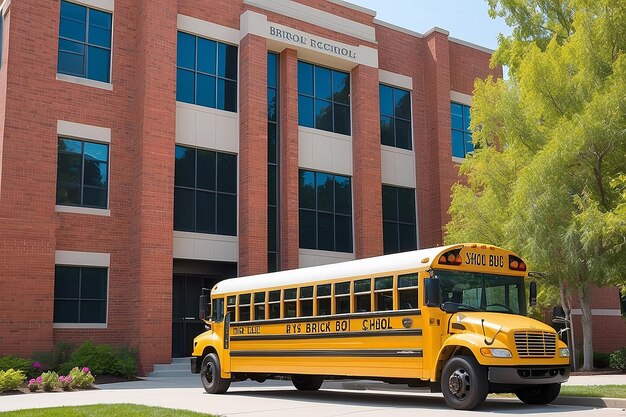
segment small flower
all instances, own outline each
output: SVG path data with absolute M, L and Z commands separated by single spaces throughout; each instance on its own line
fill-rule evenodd
M 40 376 L 36 378 L 36 383 L 40 383 L 39 384 L 43 382 L 43 380 L 42 376 Z
M 32 367 L 36 369 L 40 369 L 41 367 L 41 363 L 39 362 L 34 362 L 32 365 Z
M 81 370 L 86 374 L 90 372 L 90 369 L 87 367 L 85 367 Z
M 29 380 L 29 384 L 35 384 L 36 382 L 36 381 L 34 378 Z

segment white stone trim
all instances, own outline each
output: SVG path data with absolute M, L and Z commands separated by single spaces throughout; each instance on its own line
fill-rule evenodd
M 72 3 L 78 4 L 92 8 L 98 9 L 109 12 L 114 13 L 114 6 L 115 0 L 66 0 Z
M 110 144 L 111 140 L 111 129 L 107 128 L 84 124 L 61 120 L 57 120 L 57 134 L 58 136 L 89 140 Z
M 455 43 L 471 48 L 477 50 L 487 53 L 491 55 L 495 52 L 495 50 L 482 46 L 463 40 L 452 37 L 449 37 L 449 41 Z
M 70 213 L 92 215 L 107 217 L 110 217 L 110 209 L 104 209 L 85 207 L 76 206 L 60 205 L 55 205 L 55 211 L 59 213 Z
M 400 74 L 395 73 L 381 69 L 379 69 L 379 81 L 384 84 L 387 84 L 393 86 L 398 87 L 412 91 L 413 89 L 413 81 L 412 77 Z
M 387 28 L 393 30 L 412 36 L 419 38 L 423 38 L 425 36 L 424 35 L 418 32 L 414 31 L 398 26 L 395 25 L 388 22 L 377 19 L 374 19 L 374 23 L 376 24 Z
M 314 266 L 343 262 L 355 259 L 355 253 L 348 253 L 328 251 L 308 249 L 299 249 L 299 268 Z
M 173 231 L 173 258 L 178 259 L 187 259 L 232 262 L 238 262 L 239 253 L 238 246 L 239 241 L 237 236 L 231 236 L 177 231 Z
M 426 32 L 423 36 L 426 37 L 430 35 L 435 32 L 441 33 L 442 34 L 446 36 L 449 36 L 449 31 L 446 30 L 442 28 L 435 26 Z
M 60 81 L 63 81 L 72 83 L 101 89 L 111 91 L 113 90 L 113 85 L 110 83 L 106 83 L 81 77 L 74 76 L 65 74 L 57 73 L 55 78 Z M 112 64 L 113 57 L 111 57 L 111 66 Z
M 324 28 L 373 43 L 376 43 L 376 33 L 374 27 L 367 25 L 345 18 L 290 0 L 243 0 L 245 4 L 286 16 L 290 18 L 299 20 Z
M 268 23 L 267 16 L 250 10 L 246 10 L 240 17 L 240 36 L 242 40 L 246 35 L 250 34 L 266 38 L 268 37 Z
M 328 0 L 329 2 L 342 6 L 367 14 L 371 16 L 376 16 L 376 11 L 369 9 L 365 7 L 361 6 L 342 0 Z
M 317 129 L 300 126 L 298 128 L 298 159 L 299 167 L 305 169 L 325 172 L 348 176 L 352 177 L 353 173 L 352 140 L 351 136 L 344 135 Z
M 464 93 L 454 91 L 450 91 L 450 99 L 451 101 L 456 103 L 461 104 L 468 106 L 472 106 L 472 96 Z
M 85 252 L 71 251 L 65 251 L 57 250 L 55 253 L 55 265 L 75 266 L 96 267 L 110 267 L 110 254 L 108 253 Z
M 239 114 L 231 112 L 182 102 L 176 102 L 176 136 L 175 140 L 177 144 L 239 154 Z
M 456 163 L 461 164 L 463 163 L 465 158 L 463 158 L 452 156 L 452 161 Z
M 416 174 L 415 155 L 414 151 L 407 150 L 389 146 L 381 145 L 381 178 L 383 184 L 406 188 L 416 188 Z
M 592 316 L 622 316 L 621 310 L 619 309 L 593 309 L 591 310 Z M 582 311 L 580 308 L 576 308 L 571 310 L 571 315 L 582 316 Z
M 240 37 L 239 30 L 228 27 L 181 14 L 177 14 L 177 28 L 179 30 L 203 37 L 236 45 L 239 44 Z

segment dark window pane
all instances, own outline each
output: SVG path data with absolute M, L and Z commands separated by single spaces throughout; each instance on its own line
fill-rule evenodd
M 180 69 L 177 69 L 176 101 L 179 101 L 194 104 L 195 102 L 195 79 L 194 72 Z
M 470 133 L 466 133 L 464 134 L 465 148 L 465 153 L 469 153 L 474 151 L 474 147 L 472 139 L 472 135 Z
M 106 301 L 81 301 L 80 306 L 80 315 L 79 322 L 84 323 L 106 323 Z
M 237 157 L 233 155 L 221 153 L 217 153 L 217 190 L 232 193 L 237 193 Z
M 202 233 L 210 233 L 212 234 L 216 232 L 215 207 L 215 193 L 211 192 L 196 191 L 196 225 L 194 231 Z M 193 193 L 193 190 L 188 192 Z
M 395 117 L 400 118 L 407 120 L 411 120 L 411 108 L 410 95 L 409 91 L 404 90 L 395 88 L 394 91 Z
M 53 322 L 58 323 L 79 323 L 78 313 L 78 309 L 79 301 L 77 300 L 72 301 L 66 300 L 55 300 L 54 303 Z
M 196 97 L 196 104 L 203 106 L 212 108 L 216 108 L 216 77 L 204 75 L 197 72 L 196 77 L 197 84 Z
M 258 292 L 254 294 L 254 303 L 264 303 L 265 301 L 265 292 Z
M 335 305 L 336 310 L 336 314 L 343 314 L 350 313 L 350 297 L 343 296 L 345 297 L 336 297 L 335 299 L 336 303 Z
M 313 296 L 313 288 L 312 286 L 308 286 L 306 287 L 302 287 L 300 290 L 300 298 L 312 298 Z
M 399 237 L 400 251 L 407 251 L 416 249 L 416 234 L 415 225 L 411 224 L 407 224 L 399 223 Z
M 107 268 L 82 268 L 81 285 L 81 299 L 89 299 L 106 300 L 107 294 Z
M 60 20 L 59 37 L 65 38 L 82 42 L 85 42 L 86 30 L 86 24 L 84 21 L 80 22 L 75 20 L 65 18 L 62 16 Z
M 399 252 L 398 231 L 398 224 L 394 222 L 383 221 L 383 236 L 384 250 L 384 254 L 388 254 L 395 253 Z
M 352 230 L 351 217 L 347 216 L 335 215 L 335 236 L 336 246 L 335 250 L 340 252 L 352 253 Z
M 69 183 L 73 183 L 79 186 L 81 183 L 82 159 L 80 155 L 66 154 L 58 154 L 57 179 L 58 182 Z
M 58 150 L 63 152 L 67 152 L 74 153 L 80 155 L 82 152 L 82 142 L 77 140 L 65 139 L 59 139 L 58 146 Z
M 85 142 L 84 145 L 85 160 L 92 160 L 106 162 L 108 159 L 108 145 L 93 143 Z
M 216 43 L 217 42 L 199 37 L 197 39 L 197 70 L 205 73 L 215 75 L 216 73 Z
M 177 37 L 177 66 L 193 70 L 195 67 L 196 57 L 195 59 L 196 47 L 195 45 L 196 41 L 196 37 L 192 35 L 182 32 L 178 32 Z
M 350 178 L 341 176 L 334 176 L 335 190 L 335 212 L 345 214 L 351 214 L 352 203 L 351 194 L 351 182 Z
M 107 48 L 111 48 L 111 14 L 94 9 L 89 9 L 89 43 Z
M 350 119 L 350 107 L 339 104 L 334 104 L 334 132 L 339 134 L 350 135 L 351 130 Z
M 238 79 L 237 78 L 237 62 L 238 48 L 234 46 L 221 43 L 218 43 L 218 76 L 223 77 L 234 80 Z
M 76 267 L 55 266 L 54 298 L 79 298 L 79 290 L 80 268 Z
M 375 311 L 388 311 L 393 309 L 393 299 L 392 292 L 390 291 L 388 292 L 382 292 L 375 294 L 376 300 L 375 299 L 376 305 Z
M 108 174 L 107 171 L 108 165 L 105 163 L 97 162 L 86 160 L 84 168 L 84 184 L 87 185 L 99 187 L 106 187 L 107 185 Z
M 413 309 L 418 307 L 418 289 L 412 289 L 410 290 L 399 291 L 399 310 L 409 309 Z
M 451 103 L 451 125 L 453 129 L 456 129 L 463 130 L 463 110 L 461 105 L 455 103 Z
M 305 249 L 316 249 L 316 215 L 314 211 L 300 210 L 299 213 L 299 247 Z
M 248 305 L 244 306 L 241 306 L 239 309 L 239 321 L 249 321 L 250 319 L 250 306 Z
M 371 289 L 371 280 L 369 279 L 363 279 L 355 281 L 354 286 L 354 292 L 356 293 L 370 291 Z
M 296 298 L 297 294 L 297 290 L 295 289 L 285 289 L 284 292 L 284 299 L 287 300 L 291 300 Z
M 277 54 L 272 53 L 268 53 L 267 58 L 267 79 L 268 87 L 272 87 L 276 88 L 278 79 L 277 74 Z
M 267 101 L 268 99 L 268 120 L 273 121 L 275 122 L 277 113 L 276 112 L 276 90 L 271 88 L 268 88 L 267 94 L 268 96 Z
M 84 77 L 85 75 L 84 46 L 63 40 L 59 40 L 59 44 L 58 67 L 57 71 L 62 74 L 66 74 L 71 75 Z M 66 52 L 62 49 L 70 49 L 70 48 L 83 50 L 83 52 L 79 54 Z
M 462 106 L 463 110 L 463 119 L 464 123 L 463 124 L 463 128 L 467 131 L 471 130 L 470 129 L 470 114 L 471 108 L 468 106 Z
M 464 136 L 463 132 L 456 130 L 452 130 L 452 156 L 462 158 L 464 158 L 465 154 L 464 147 Z
M 359 313 L 360 312 L 367 312 L 371 311 L 371 298 L 370 294 L 362 294 L 364 295 L 359 295 L 355 296 L 355 312 Z
M 333 131 L 332 116 L 332 103 L 327 101 L 315 99 L 315 128 L 328 131 Z
M 331 284 L 325 284 L 323 285 L 318 285 L 317 288 L 317 296 L 330 296 L 331 294 Z
M 76 4 L 65 1 L 61 1 L 61 17 L 79 21 L 85 23 L 86 19 L 87 8 Z
M 412 149 L 411 130 L 411 123 L 407 121 L 399 119 L 395 119 L 396 145 L 399 148 L 410 150 Z
M 212 190 L 216 190 L 216 153 L 212 151 L 200 150 L 195 150 L 197 151 L 189 150 L 193 154 L 197 152 L 197 172 L 196 185 L 198 189 Z M 188 186 L 193 187 L 193 177 L 191 177 Z M 193 176 L 193 170 L 189 173 Z M 184 184 L 176 184 L 180 186 Z
M 389 146 L 395 146 L 394 132 L 395 130 L 394 123 L 394 119 L 389 116 L 382 116 L 382 114 L 380 118 L 381 138 L 381 144 Z
M 217 194 L 217 233 L 223 235 L 236 236 L 237 226 L 237 207 L 236 196 L 233 195 Z
M 315 127 L 314 124 L 314 111 L 313 107 L 314 103 L 314 99 L 309 97 L 299 96 L 298 99 L 298 122 L 300 126 L 311 127 L 311 128 Z
M 277 240 L 276 225 L 277 221 L 276 214 L 276 207 L 269 206 L 268 209 L 268 251 L 273 252 L 277 252 Z
M 397 188 L 398 196 L 399 220 L 406 223 L 415 223 L 415 190 L 406 188 Z
M 348 294 L 350 293 L 350 282 L 343 282 L 341 283 L 336 283 L 335 286 L 335 295 Z
M 300 302 L 300 317 L 308 317 L 313 315 L 313 300 L 305 300 Z
M 88 46 L 88 59 L 87 78 L 107 83 L 110 81 L 110 51 L 99 47 Z
M 315 94 L 316 99 L 332 100 L 332 89 L 331 70 L 323 67 L 315 66 L 314 70 L 315 78 L 314 82 Z
M 277 125 L 274 123 L 268 123 L 268 163 L 272 164 L 277 162 L 277 158 Z
M 350 104 L 350 79 L 349 74 L 337 71 L 333 71 L 333 100 L 336 102 L 348 105 Z
M 318 302 L 318 310 L 317 315 L 320 316 L 330 315 L 331 313 L 331 299 L 329 298 L 325 298 L 323 299 L 319 299 Z
M 189 187 L 194 187 L 195 185 L 194 177 L 195 165 L 195 151 L 192 149 L 180 146 L 176 146 L 175 153 L 176 157 L 175 164 L 175 185 Z
M 217 108 L 233 112 L 237 112 L 237 84 L 235 81 L 231 81 L 220 79 L 218 79 L 217 86 Z
M 333 206 L 333 201 L 334 183 L 333 176 L 328 174 L 320 173 L 316 173 L 316 187 L 317 209 L 320 210 L 332 212 L 334 207 Z
M 195 192 L 192 190 L 182 189 L 175 186 L 174 195 L 174 229 L 182 231 L 194 231 L 194 223 L 195 211 L 194 196 Z
M 313 96 L 313 65 L 303 62 L 298 61 L 298 93 Z
M 239 300 L 239 304 L 250 304 L 251 296 L 250 294 L 241 294 Z
M 388 277 L 375 278 L 375 290 L 389 290 L 393 288 L 393 277 L 390 276 Z
M 418 285 L 418 278 L 417 273 L 414 273 L 410 274 L 400 275 L 398 278 L 398 288 L 400 288 L 413 287 Z
M 81 205 L 80 189 L 80 185 L 57 184 L 57 194 L 56 203 L 63 205 Z
M 262 305 L 255 305 L 254 308 L 255 313 L 254 318 L 256 320 L 265 320 L 265 306 L 264 304 Z
M 269 165 L 268 168 L 268 204 L 273 205 L 277 204 L 276 200 L 277 196 L 276 193 L 277 189 L 276 184 L 276 165 Z
M 318 240 L 317 249 L 331 251 L 335 250 L 334 245 L 334 216 L 331 214 L 318 212 Z
M 383 185 L 382 191 L 383 203 L 383 220 L 396 221 L 398 220 L 397 192 L 398 188 L 389 186 Z
M 302 171 L 302 169 L 299 173 L 299 207 L 301 208 L 316 209 L 316 201 L 315 178 L 315 173 L 308 171 Z
M 380 111 L 381 115 L 384 115 L 392 117 L 394 108 L 393 93 L 393 88 L 385 85 L 379 84 L 379 91 Z
M 83 205 L 86 206 L 101 208 L 107 208 L 107 190 L 97 189 L 87 187 L 83 187 Z

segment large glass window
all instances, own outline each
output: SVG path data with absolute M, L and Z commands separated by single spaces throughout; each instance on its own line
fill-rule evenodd
M 238 47 L 196 36 L 182 32 L 178 32 L 177 51 L 177 78 L 176 95 L 178 101 L 234 112 L 237 112 L 237 83 L 238 61 Z
M 452 138 L 452 156 L 462 158 L 467 154 L 474 150 L 472 139 L 472 134 L 470 128 L 470 107 L 468 106 L 452 102 L 451 105 L 451 116 Z
M 106 323 L 107 309 L 107 268 L 63 266 L 55 266 L 53 323 Z
M 411 150 L 412 146 L 411 121 L 411 96 L 409 91 L 381 84 L 379 85 L 380 117 L 381 144 Z
M 298 95 L 299 125 L 347 135 L 351 135 L 350 108 L 350 74 L 304 62 L 298 61 Z
M 626 316 L 626 289 L 621 289 L 620 292 L 620 302 L 621 314 L 624 316 Z
M 67 1 L 61 1 L 58 56 L 58 73 L 76 76 L 103 82 L 110 83 L 111 42 L 112 36 L 112 14 L 72 3 Z
M 108 145 L 88 142 L 73 139 L 59 138 L 58 143 L 57 182 L 56 204 L 100 208 L 107 208 L 108 178 Z
M 268 53 L 267 58 L 267 80 L 268 120 L 268 272 L 273 272 L 278 270 L 278 239 L 279 233 L 278 200 L 279 178 L 278 161 L 279 163 L 278 152 L 279 148 L 278 143 L 279 138 L 278 119 L 278 55 L 274 53 Z
M 383 227 L 384 253 L 387 254 L 417 249 L 416 229 L 415 189 L 403 188 L 383 185 L 382 195 L 383 197 Z
M 299 175 L 299 238 L 300 248 L 323 250 L 352 253 L 352 213 L 351 178 L 319 172 L 300 170 Z
M 237 157 L 234 155 L 180 146 L 176 146 L 174 204 L 174 230 L 235 236 L 237 229 Z

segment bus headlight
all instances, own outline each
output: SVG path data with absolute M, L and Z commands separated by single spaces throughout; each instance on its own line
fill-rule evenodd
M 570 353 L 569 348 L 561 348 L 560 351 L 560 357 L 569 357 L 570 355 Z
M 481 354 L 488 357 L 505 358 L 511 358 L 512 356 L 511 352 L 507 349 L 499 348 L 481 348 L 480 350 Z

